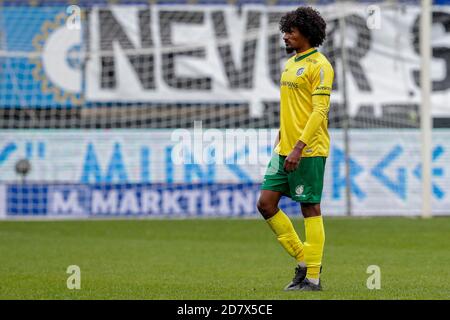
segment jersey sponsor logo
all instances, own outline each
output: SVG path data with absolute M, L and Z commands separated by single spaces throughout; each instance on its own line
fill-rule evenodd
M 304 186 L 302 185 L 298 185 L 295 190 L 296 194 L 298 195 L 302 195 L 304 190 Z
M 281 86 L 286 86 L 292 89 L 292 88 L 297 89 L 299 88 L 299 85 L 297 83 L 288 81 L 281 81 Z
M 316 64 L 319 62 L 315 59 L 309 58 L 308 58 L 304 61 L 311 63 Z
M 312 149 L 308 149 L 304 151 L 307 153 L 310 153 L 314 151 Z
M 298 69 L 296 73 L 297 77 L 301 76 L 304 72 L 306 68 L 304 67 L 302 67 Z
M 318 86 L 316 89 L 316 91 L 321 90 L 327 91 L 331 91 L 332 88 L 327 86 Z

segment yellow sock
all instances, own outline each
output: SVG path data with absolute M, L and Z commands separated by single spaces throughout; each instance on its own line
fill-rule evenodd
M 307 273 L 306 277 L 312 279 L 319 279 L 320 275 L 320 268 L 322 259 L 325 236 L 323 223 L 322 216 L 315 216 L 315 217 L 304 218 L 305 226 L 306 240 L 304 244 L 304 249 L 305 261 L 307 268 Z
M 287 252 L 299 262 L 304 262 L 303 245 L 296 232 L 288 216 L 280 209 L 274 216 L 266 220 L 269 225 L 277 237 L 277 239 Z

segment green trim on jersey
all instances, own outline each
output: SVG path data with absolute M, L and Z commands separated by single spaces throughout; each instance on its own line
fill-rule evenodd
M 286 157 L 275 153 L 272 157 L 268 165 L 261 188 L 261 190 L 269 190 L 279 192 L 297 202 L 306 203 L 320 203 L 322 194 L 326 157 L 302 157 L 299 166 L 295 171 L 288 173 L 284 170 L 284 162 Z
M 297 57 L 294 59 L 296 63 L 297 62 L 298 62 L 311 55 L 317 52 L 317 50 L 313 50 L 313 51 L 302 56 Z

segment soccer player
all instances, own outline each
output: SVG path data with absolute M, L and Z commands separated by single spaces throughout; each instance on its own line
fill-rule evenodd
M 322 44 L 326 35 L 326 24 L 319 12 L 310 7 L 301 7 L 284 15 L 279 22 L 287 53 L 296 53 L 287 62 L 281 76 L 280 87 L 280 127 L 274 153 L 265 173 L 257 206 L 259 211 L 272 229 L 281 245 L 298 262 L 293 280 L 284 290 L 317 291 L 322 290 L 320 278 L 322 259 L 325 237 L 320 205 L 323 186 L 325 163 L 329 153 L 328 114 L 334 71 L 328 60 L 316 48 Z M 305 242 L 302 243 L 289 218 L 277 205 L 282 195 L 290 197 L 294 201 L 299 202 L 305 223 Z

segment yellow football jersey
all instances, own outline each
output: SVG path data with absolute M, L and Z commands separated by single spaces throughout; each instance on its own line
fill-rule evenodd
M 285 65 L 285 69 L 281 76 L 280 87 L 280 139 L 278 144 L 275 149 L 278 154 L 287 156 L 292 150 L 299 139 L 306 144 L 302 154 L 303 157 L 328 156 L 330 141 L 328 131 L 328 116 L 330 101 L 330 97 L 334 75 L 334 70 L 326 57 L 314 48 L 312 48 L 290 58 Z

